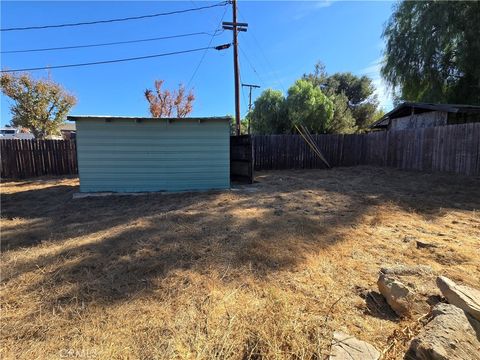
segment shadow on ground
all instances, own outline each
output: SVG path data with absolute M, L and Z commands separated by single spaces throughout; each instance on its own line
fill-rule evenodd
M 4 272 L 3 283 L 8 283 L 29 272 L 41 271 L 42 275 L 26 291 L 33 291 L 54 286 L 58 290 L 46 294 L 42 301 L 49 304 L 76 300 L 109 303 L 127 298 L 140 291 L 147 291 L 161 285 L 161 279 L 178 270 L 192 269 L 200 273 L 212 271 L 222 272 L 227 268 L 237 271 L 246 271 L 257 277 L 263 277 L 273 272 L 294 269 L 301 264 L 307 255 L 343 240 L 344 232 L 356 224 L 375 207 L 386 202 L 391 202 L 407 210 L 421 214 L 427 218 L 438 216 L 449 209 L 480 209 L 480 187 L 477 179 L 454 176 L 441 176 L 372 168 L 343 168 L 331 170 L 270 172 L 258 175 L 256 185 L 233 191 L 92 198 L 72 200 L 73 193 L 79 190 L 76 186 L 59 185 L 32 190 L 14 192 L 2 195 L 2 218 L 9 221 L 2 228 L 2 247 L 7 258 L 9 254 L 27 248 L 33 252 L 24 259 L 13 262 Z M 371 311 L 378 305 L 372 302 Z

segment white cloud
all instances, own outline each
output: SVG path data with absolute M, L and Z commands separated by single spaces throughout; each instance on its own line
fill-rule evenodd
M 315 6 L 315 8 L 323 8 L 331 6 L 333 3 L 333 1 L 329 0 L 320 0 L 322 1 L 318 1 L 314 2 Z
M 390 111 L 393 107 L 393 100 L 391 94 L 386 85 L 380 74 L 382 63 L 382 58 L 380 57 L 373 61 L 366 67 L 362 69 L 357 73 L 360 75 L 365 75 L 371 78 L 374 85 L 376 89 L 375 94 L 377 95 L 380 105 L 385 111 Z
M 293 20 L 296 21 L 300 20 L 311 14 L 316 11 L 329 7 L 333 4 L 333 0 L 322 0 L 318 1 L 313 1 L 305 3 L 303 3 L 303 5 L 298 7 L 297 13 L 293 15 Z

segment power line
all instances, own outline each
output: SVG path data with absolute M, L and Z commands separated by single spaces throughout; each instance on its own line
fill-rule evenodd
M 255 88 L 260 88 L 260 86 L 259 85 L 251 84 L 247 84 L 243 83 L 241 84 L 242 88 L 242 93 L 244 87 L 248 87 L 249 89 L 249 101 L 248 112 L 249 114 L 252 108 L 252 89 Z M 248 123 L 248 134 L 252 133 L 251 132 L 251 120 L 249 116 Z
M 212 42 L 214 38 L 214 36 L 217 36 L 216 32 L 220 30 L 217 29 L 211 37 L 206 49 L 203 53 L 198 64 L 197 65 L 188 82 L 186 87 L 188 90 L 191 83 L 196 75 L 208 51 L 208 47 L 210 47 Z M 219 23 L 218 28 L 222 23 L 223 19 L 227 11 L 228 7 L 225 7 L 225 9 Z M 222 28 L 221 32 L 223 33 L 224 30 Z
M 253 33 L 251 33 L 253 38 L 257 45 L 260 50 L 261 55 L 262 55 L 265 60 L 267 65 L 270 69 L 277 81 L 283 90 L 285 93 L 286 91 L 283 83 L 278 76 L 277 72 L 273 69 L 273 67 L 270 62 L 266 56 L 264 51 L 256 37 Z
M 1 70 L 0 72 L 2 73 L 21 72 L 26 71 L 45 70 L 50 69 L 65 68 L 87 66 L 105 64 L 123 62 L 139 60 L 161 57 L 182 54 L 200 51 L 205 50 L 211 48 L 211 49 L 222 50 L 229 47 L 231 44 L 222 45 L 211 47 L 206 47 L 186 50 L 167 53 L 158 54 L 136 57 L 118 59 L 101 61 L 82 63 L 62 65 L 49 66 L 41 67 L 27 68 L 11 70 Z
M 239 44 L 239 48 L 249 64 L 252 69 L 260 81 L 261 82 L 264 84 L 265 84 L 264 82 L 257 71 L 248 57 L 246 53 L 240 45 Z
M 52 28 L 58 28 L 79 26 L 109 23 L 143 19 L 184 13 L 208 9 L 216 7 L 228 5 L 231 1 L 224 1 L 219 3 L 211 5 L 200 7 L 190 8 L 186 9 L 167 12 L 150 14 L 138 16 L 102 20 L 60 24 L 35 26 L 21 27 L 4 28 L 0 29 L 1 32 L 13 31 L 36 30 Z
M 231 0 L 232 8 L 232 22 L 222 22 L 223 28 L 227 30 L 232 30 L 233 36 L 233 42 L 232 40 L 233 48 L 234 86 L 235 94 L 235 109 L 236 131 L 236 136 L 240 135 L 240 119 L 241 115 L 240 104 L 240 82 L 239 77 L 240 68 L 239 70 L 238 49 L 238 31 L 246 32 L 248 27 L 248 23 L 241 23 L 237 22 L 237 0 Z
M 0 51 L 0 53 L 4 54 L 11 53 L 21 53 L 36 52 L 51 51 L 72 49 L 85 48 L 98 47 L 115 45 L 135 43 L 148 42 L 162 40 L 201 35 L 209 35 L 213 37 L 221 34 L 217 34 L 218 30 L 217 29 L 213 35 L 207 32 L 200 32 L 183 34 L 168 36 L 150 38 L 133 40 L 113 42 L 101 43 L 80 45 L 76 45 L 60 47 L 44 48 L 29 49 Z
M 286 92 L 285 88 L 282 81 L 280 79 L 277 75 L 277 72 L 274 70 L 263 49 L 254 33 L 251 31 L 250 33 L 260 51 L 261 54 L 264 59 L 265 63 L 269 69 L 271 73 L 272 73 L 284 92 Z M 245 18 L 241 12 L 239 10 L 239 15 L 245 20 Z
M 243 103 L 245 107 L 246 109 L 247 107 L 247 102 L 246 97 L 244 92 L 244 88 L 245 87 L 241 86 L 241 90 Z M 244 117 L 248 114 L 249 110 L 246 110 L 244 114 L 243 113 L 243 117 Z M 239 74 L 240 79 L 240 83 L 243 83 L 242 80 L 241 74 Z

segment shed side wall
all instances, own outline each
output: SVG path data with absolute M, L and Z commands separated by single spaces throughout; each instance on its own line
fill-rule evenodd
M 81 192 L 137 192 L 160 191 L 180 191 L 229 188 L 230 184 L 229 171 L 229 125 L 227 121 L 196 121 L 182 120 L 170 122 L 163 120 L 145 120 L 138 123 L 131 120 L 115 120 L 111 122 L 90 119 L 77 121 L 77 140 L 78 162 Z
M 402 130 L 418 128 L 423 128 L 447 125 L 447 113 L 438 111 L 431 111 L 418 114 L 414 114 L 403 117 L 395 118 L 391 120 L 390 130 Z

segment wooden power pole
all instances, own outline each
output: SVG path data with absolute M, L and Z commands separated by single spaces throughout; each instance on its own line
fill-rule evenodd
M 240 118 L 241 114 L 240 109 L 240 77 L 239 73 L 238 52 L 238 32 L 240 31 L 247 32 L 248 23 L 237 23 L 237 0 L 232 0 L 232 22 L 223 22 L 222 24 L 224 29 L 233 31 L 233 53 L 234 67 L 235 89 L 235 110 L 236 130 L 236 134 L 240 136 Z
M 260 88 L 260 86 L 259 85 L 247 84 L 243 84 L 242 82 L 241 86 L 244 87 L 248 87 L 249 89 L 249 113 L 251 112 L 252 104 L 252 88 Z M 252 133 L 251 132 L 251 127 L 250 118 L 249 116 L 248 123 L 248 134 Z

